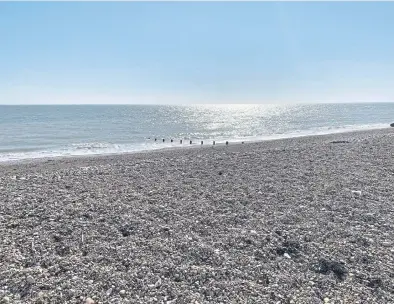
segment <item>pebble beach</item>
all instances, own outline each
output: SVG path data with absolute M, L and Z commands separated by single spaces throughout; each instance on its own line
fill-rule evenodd
M 45 159 L 0 164 L 0 303 L 210 303 L 394 303 L 394 161 L 394 129 L 387 129 L 239 144 L 222 145 L 118 155 Z

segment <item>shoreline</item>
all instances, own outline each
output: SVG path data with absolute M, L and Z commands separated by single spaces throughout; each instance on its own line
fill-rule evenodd
M 381 130 L 361 131 L 223 146 L 186 149 L 161 150 L 144 153 L 65 158 L 14 164 L 0 165 L 0 232 L 2 239 L 0 246 L 0 301 L 18 304 L 43 303 L 86 303 L 88 298 L 96 303 L 164 303 L 169 304 L 204 303 L 265 303 L 269 304 L 340 303 L 365 303 L 378 304 L 394 302 L 394 217 L 392 177 L 394 166 L 392 159 L 394 128 Z
M 155 153 L 163 151 L 181 151 L 190 149 L 207 148 L 212 148 L 226 146 L 225 142 L 217 142 L 216 145 L 208 144 L 201 145 L 197 144 L 180 146 L 176 147 L 167 147 L 128 152 L 100 153 L 95 154 L 75 155 L 68 155 L 54 156 L 31 158 L 12 160 L 0 161 L 0 167 L 2 166 L 13 165 L 38 162 L 55 161 L 65 159 L 74 159 L 95 158 L 138 154 Z M 331 136 L 347 134 L 353 134 L 357 135 L 366 132 L 370 132 L 390 130 L 390 126 L 385 128 L 377 128 L 361 130 L 353 130 L 330 133 L 317 134 L 311 135 L 303 135 L 288 137 L 268 139 L 243 141 L 244 143 L 242 144 L 242 140 L 233 142 L 229 141 L 229 145 L 234 146 L 241 145 L 255 144 L 267 142 L 289 140 L 301 138 L 310 138 Z

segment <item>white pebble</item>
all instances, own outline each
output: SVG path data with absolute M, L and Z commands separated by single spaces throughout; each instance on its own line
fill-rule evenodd
M 86 298 L 85 304 L 95 304 L 94 300 L 92 298 L 88 297 L 89 298 Z
M 10 302 L 10 298 L 6 296 L 7 297 L 3 297 L 2 302 L 3 303 L 9 303 Z
M 351 191 L 353 195 L 354 194 L 360 196 L 361 196 L 362 192 L 358 190 L 353 190 Z
M 288 253 L 284 253 L 284 257 L 285 257 L 289 259 L 291 259 L 291 257 Z
M 120 290 L 119 294 L 121 295 L 119 296 L 123 296 L 122 297 L 126 295 L 126 291 L 124 290 Z

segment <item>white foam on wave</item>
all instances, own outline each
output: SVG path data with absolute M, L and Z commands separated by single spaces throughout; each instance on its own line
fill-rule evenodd
M 292 138 L 310 136 L 316 136 L 323 135 L 336 134 L 367 130 L 375 130 L 387 128 L 387 124 L 369 124 L 365 125 L 346 125 L 335 127 L 324 127 L 307 130 L 299 130 L 292 132 L 288 132 L 281 134 L 275 134 L 261 137 L 256 140 L 272 140 L 279 139 Z
M 0 162 L 15 161 L 30 159 L 50 158 L 57 157 L 85 156 L 94 155 L 102 155 L 117 154 L 137 152 L 147 151 L 168 148 L 180 148 L 183 146 L 178 143 L 164 143 L 160 142 L 154 143 L 150 142 L 131 144 L 117 144 L 102 142 L 95 142 L 93 143 L 82 143 L 72 144 L 68 147 L 51 150 L 33 151 L 0 153 Z
M 79 156 L 100 155 L 117 154 L 138 152 L 155 150 L 169 148 L 181 148 L 190 147 L 189 140 L 184 138 L 182 145 L 177 139 L 173 142 L 168 141 L 164 142 L 160 141 L 155 142 L 151 139 L 142 143 L 128 144 L 101 142 L 73 143 L 66 147 L 51 150 L 15 152 L 0 153 L 0 162 L 16 161 L 30 159 Z M 261 141 L 310 136 L 341 133 L 356 131 L 387 128 L 387 124 L 370 124 L 368 125 L 347 125 L 336 127 L 325 127 L 306 130 L 298 130 L 281 134 L 275 134 L 243 137 L 241 136 L 229 138 L 210 138 L 200 139 L 194 138 L 192 146 L 200 145 L 200 141 L 203 140 L 205 145 L 211 145 L 214 139 L 217 144 L 222 144 L 228 141 L 233 143 Z

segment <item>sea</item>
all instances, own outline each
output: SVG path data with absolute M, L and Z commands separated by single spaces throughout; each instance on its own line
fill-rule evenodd
M 357 103 L 337 104 L 228 105 L 16 105 L 0 105 L 0 162 L 49 157 L 62 157 L 84 155 L 113 154 L 147 151 L 166 148 L 178 149 L 200 145 L 202 140 L 204 145 L 221 144 L 227 141 L 231 144 L 240 142 L 257 141 L 345 132 L 352 131 L 385 128 L 394 122 L 394 103 Z

